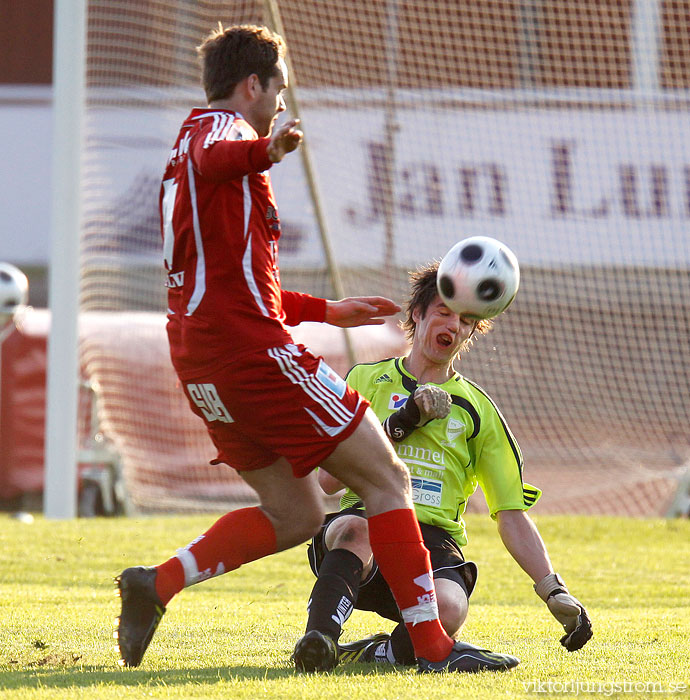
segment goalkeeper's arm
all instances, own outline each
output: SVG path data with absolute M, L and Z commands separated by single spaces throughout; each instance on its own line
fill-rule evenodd
M 575 651 L 581 648 L 592 636 L 591 622 L 583 605 L 570 594 L 562 579 L 553 571 L 549 557 L 542 539 L 534 523 L 524 511 L 516 510 L 506 510 L 497 512 L 498 529 L 501 539 L 513 558 L 535 582 L 535 591 L 546 604 L 552 614 L 564 628 L 565 634 L 560 640 L 562 645 L 569 651 Z
M 450 411 L 452 401 L 450 396 L 446 391 L 435 385 L 426 384 L 416 388 L 408 398 L 403 406 L 384 420 L 383 427 L 389 439 L 395 442 L 400 442 L 412 433 L 415 429 L 424 425 L 431 420 L 446 417 Z

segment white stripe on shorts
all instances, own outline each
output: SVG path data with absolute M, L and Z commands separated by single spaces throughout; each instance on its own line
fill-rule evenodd
M 349 422 L 343 424 L 338 426 L 329 426 L 320 419 L 314 412 L 309 409 L 305 407 L 305 411 L 311 416 L 315 422 L 321 429 L 325 434 L 332 437 L 340 433 L 349 426 Z
M 299 366 L 289 351 L 281 347 L 268 349 L 268 355 L 275 360 L 283 374 L 294 384 L 301 387 L 306 394 L 320 405 L 336 422 L 336 427 L 348 425 L 355 414 L 341 404 L 339 397 Z
M 308 394 L 322 405 L 334 419 L 341 423 L 345 421 L 349 423 L 354 414 L 343 406 L 338 395 L 313 376 L 308 374 L 294 359 L 294 353 L 287 349 L 279 347 L 274 349 L 283 360 L 285 364 L 280 366 L 284 374 L 290 378 L 293 383 L 300 385 Z
M 329 414 L 339 425 L 348 424 L 351 420 L 354 414 L 341 404 L 339 397 L 313 377 L 297 364 L 291 353 L 283 348 L 274 348 L 269 351 L 269 355 L 275 359 L 284 375 L 293 383 L 299 386 Z
M 282 360 L 281 369 L 286 376 L 290 376 L 292 382 L 301 386 L 315 400 L 322 404 L 326 410 L 333 409 L 336 413 L 329 411 L 337 421 L 338 415 L 344 420 L 350 420 L 353 414 L 340 403 L 340 397 L 314 377 L 306 372 L 294 359 L 296 353 L 284 348 L 272 348 Z M 317 396 L 321 396 L 328 405 L 324 404 Z

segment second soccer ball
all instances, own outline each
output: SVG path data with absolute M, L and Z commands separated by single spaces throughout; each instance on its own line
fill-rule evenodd
M 475 236 L 460 241 L 454 245 L 442 259 L 437 274 L 437 288 L 440 296 L 446 305 L 455 313 L 477 319 L 490 319 L 502 313 L 510 304 L 517 294 L 520 278 L 519 264 L 515 255 L 506 245 L 495 239 L 483 236 Z

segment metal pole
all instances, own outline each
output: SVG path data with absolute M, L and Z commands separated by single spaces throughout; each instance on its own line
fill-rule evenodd
M 632 30 L 632 86 L 634 90 L 646 93 L 653 93 L 659 90 L 659 70 L 660 52 L 659 48 L 660 36 L 660 19 L 661 9 L 659 0 L 635 0 L 633 9 Z
M 520 83 L 520 87 L 529 89 L 535 86 L 535 75 L 538 68 L 539 57 L 537 49 L 538 31 L 538 9 L 536 0 L 521 0 L 519 7 L 519 70 L 518 75 Z
M 51 322 L 48 349 L 45 450 L 44 511 L 47 518 L 66 519 L 75 517 L 77 512 L 77 416 L 79 377 L 78 346 L 79 279 L 80 270 L 79 245 L 81 222 L 80 178 L 85 85 L 86 0 L 56 0 L 53 81 L 54 107 L 52 182 L 52 231 L 49 296 L 50 294 Z
M 342 280 L 333 253 L 325 215 L 314 167 L 308 140 L 305 132 L 305 138 L 301 146 L 300 151 L 305 175 L 310 193 L 332 287 L 336 298 L 340 299 L 345 296 Z M 295 74 L 288 54 L 286 58 L 286 62 L 290 76 L 287 90 L 288 104 L 291 114 L 301 120 L 301 113 L 296 92 Z M 285 34 L 279 9 L 275 0 L 264 0 L 271 28 L 284 38 Z M 356 364 L 356 353 L 348 329 L 342 328 L 348 359 L 351 365 Z
M 386 48 L 386 65 L 387 95 L 384 122 L 385 166 L 386 180 L 383 184 L 384 205 L 385 247 L 385 268 L 387 273 L 390 296 L 394 296 L 394 277 L 396 250 L 395 245 L 395 169 L 396 160 L 395 141 L 398 129 L 396 103 L 396 93 L 398 77 L 399 47 L 399 0 L 388 0 L 386 7 L 387 31 L 385 44 Z

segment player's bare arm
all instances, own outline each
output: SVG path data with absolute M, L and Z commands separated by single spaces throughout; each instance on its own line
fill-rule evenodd
M 391 300 L 384 297 L 351 297 L 336 301 L 327 300 L 325 322 L 338 327 L 354 327 L 364 325 L 380 325 L 385 323 L 385 318 L 400 312 L 400 306 Z
M 266 151 L 269 159 L 275 163 L 280 162 L 286 154 L 296 150 L 302 141 L 303 134 L 298 128 L 300 121 L 297 119 L 293 119 L 286 122 L 273 131 Z
M 499 533 L 504 544 L 513 558 L 533 580 L 535 591 L 546 604 L 552 614 L 564 628 L 566 634 L 559 641 L 569 651 L 577 651 L 592 637 L 591 622 L 585 608 L 575 597 L 571 595 L 562 579 L 554 572 L 545 546 L 536 526 L 527 513 L 517 510 L 507 510 L 497 512 L 497 518 Z
M 506 548 L 513 558 L 530 577 L 536 583 L 549 573 L 553 573 L 553 569 L 544 543 L 533 521 L 526 512 L 519 510 L 506 510 L 497 512 L 497 522 L 499 534 Z

